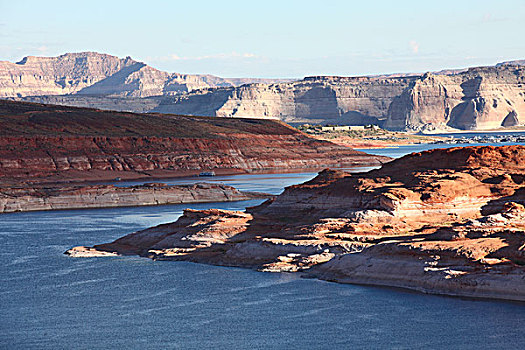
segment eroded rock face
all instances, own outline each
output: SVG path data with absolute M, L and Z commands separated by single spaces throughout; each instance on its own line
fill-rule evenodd
M 136 61 L 129 57 L 123 58 L 92 52 L 83 52 L 79 53 L 69 53 L 56 57 L 41 57 L 29 56 L 17 63 L 13 63 L 5 61 L 0 62 L 0 97 L 15 97 L 70 94 L 139 97 L 174 94 L 201 88 L 228 86 L 235 86 L 253 82 L 269 82 L 273 80 L 243 78 L 239 79 L 225 79 L 210 75 L 194 75 L 163 72 L 148 66 L 144 63 Z
M 415 79 L 392 103 L 389 108 L 388 117 L 384 125 L 387 129 L 400 130 L 431 131 L 452 128 L 464 130 L 479 130 L 520 125 L 525 123 L 525 69 L 520 66 L 501 66 L 493 67 L 474 68 L 462 73 L 450 75 L 439 75 L 427 74 L 420 78 Z
M 422 76 L 345 78 L 339 77 L 311 77 L 301 81 L 269 85 L 253 84 L 229 89 L 200 91 L 173 98 L 171 103 L 164 103 L 155 109 L 164 112 L 182 112 L 191 114 L 202 104 L 220 101 L 211 111 L 198 110 L 207 114 L 227 117 L 244 116 L 266 118 L 276 118 L 289 122 L 301 122 L 355 124 L 381 124 L 386 128 L 392 130 L 423 131 L 444 131 L 452 129 L 471 130 L 493 129 L 503 126 L 521 125 L 525 123 L 525 69 L 521 66 L 503 65 L 505 66 L 475 68 L 462 72 L 453 72 L 449 74 L 426 74 Z M 507 117 L 513 115 L 512 120 Z
M 187 210 L 178 221 L 128 235 L 113 242 L 89 248 L 77 247 L 68 254 L 85 256 L 93 253 L 135 254 L 156 259 L 185 260 L 215 264 L 249 267 L 267 271 L 301 272 L 329 280 L 403 287 L 430 293 L 496 298 L 525 301 L 525 177 L 525 146 L 490 147 L 486 146 L 436 150 L 413 154 L 386 164 L 380 169 L 361 174 L 351 174 L 339 171 L 325 170 L 314 179 L 303 184 L 289 187 L 279 196 L 245 212 L 217 210 Z
M 146 115 L 33 104 L 0 100 L 0 179 L 40 179 L 49 178 L 83 180 L 95 175 L 98 180 L 119 177 L 175 176 L 182 174 L 198 173 L 203 170 L 215 170 L 228 169 L 243 172 L 278 169 L 322 168 L 326 166 L 378 165 L 390 158 L 370 155 L 324 141 L 315 140 L 281 122 L 268 120 L 207 118 L 167 115 Z
M 27 211 L 97 208 L 156 205 L 187 203 L 220 202 L 244 200 L 267 197 L 263 194 L 246 192 L 242 192 L 230 186 L 219 184 L 200 183 L 193 185 L 182 185 L 174 186 L 158 183 L 149 184 L 127 187 L 118 187 L 111 185 L 64 185 L 49 187 L 42 186 L 36 187 L 8 188 L 0 188 L 0 213 Z
M 0 70 L 5 76 L 0 78 L 0 96 L 28 96 L 27 101 L 138 112 L 154 112 L 226 117 L 272 118 L 291 123 L 327 123 L 357 125 L 379 124 L 390 130 L 437 132 L 457 129 L 466 130 L 484 130 L 525 124 L 525 69 L 521 61 L 508 62 L 491 67 L 482 67 L 423 74 L 359 77 L 312 76 L 298 81 L 275 81 L 247 79 L 223 79 L 211 76 L 171 74 L 159 71 L 129 58 L 121 59 L 112 56 L 90 53 L 64 55 L 56 58 L 29 58 L 22 64 L 0 63 Z M 53 96 L 67 93 L 74 93 L 66 96 Z
M 402 93 L 412 79 L 411 77 L 386 78 L 378 77 L 308 77 L 301 81 L 275 84 L 250 84 L 234 88 L 209 89 L 201 90 L 188 94 L 167 98 L 154 110 L 159 112 L 192 114 L 197 115 L 211 115 L 223 117 L 241 117 L 274 118 L 289 122 L 331 123 L 342 124 L 356 124 L 361 125 L 378 124 L 380 120 L 387 118 L 388 108 L 393 99 Z M 202 109 L 205 105 L 209 109 Z

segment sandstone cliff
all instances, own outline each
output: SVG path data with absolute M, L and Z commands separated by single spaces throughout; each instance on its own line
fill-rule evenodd
M 474 130 L 493 129 L 521 125 L 525 124 L 525 68 L 508 65 L 503 66 L 478 68 L 452 75 L 439 75 L 427 74 L 412 81 L 402 94 L 394 99 L 389 107 L 388 117 L 384 125 L 387 129 L 402 130 L 442 130 L 448 127 L 464 130 Z
M 362 125 L 367 124 L 380 124 L 390 130 L 421 131 L 445 131 L 450 129 L 471 130 L 480 130 L 521 125 L 525 124 L 525 67 L 517 65 L 504 65 L 496 67 L 483 67 L 445 74 L 426 74 L 421 76 L 344 78 L 340 77 L 310 77 L 301 81 L 277 84 L 251 84 L 233 88 L 200 90 L 185 95 L 166 98 L 154 111 L 191 114 L 194 110 L 205 115 L 271 118 L 276 118 L 289 122 L 329 123 Z
M 200 88 L 241 85 L 252 82 L 269 82 L 273 80 L 242 78 L 227 79 L 209 75 L 194 75 L 163 72 L 127 57 L 122 59 L 114 56 L 92 52 L 83 52 L 79 53 L 69 53 L 56 57 L 41 57 L 29 56 L 16 63 L 0 61 L 0 97 L 13 97 L 72 94 L 141 97 L 160 95 L 166 95 L 194 90 Z
M 320 168 L 327 166 L 377 165 L 389 159 L 385 157 L 373 156 L 324 141 L 315 140 L 281 122 L 270 120 L 194 117 L 156 114 L 135 114 L 5 101 L 0 101 L 0 181 L 28 179 L 55 180 L 110 179 L 116 177 L 161 177 L 194 174 L 204 170 L 234 170 L 240 172 L 302 168 Z
M 360 77 L 344 77 L 316 76 L 297 81 L 277 81 L 258 79 L 225 79 L 207 75 L 188 75 L 162 72 L 130 58 L 121 59 L 108 55 L 93 53 L 78 53 L 48 58 L 28 57 L 18 63 L 0 62 L 0 97 L 23 98 L 28 101 L 136 112 L 154 112 L 225 117 L 245 117 L 278 119 L 290 123 L 327 123 L 357 125 L 378 124 L 392 130 L 435 132 L 451 130 L 481 130 L 525 125 L 525 68 L 522 61 L 504 62 L 495 66 L 443 71 L 424 74 L 403 74 Z
M 299 272 L 331 281 L 384 285 L 408 288 L 429 293 L 495 298 L 525 301 L 525 208 L 525 181 L 524 146 L 472 147 L 436 150 L 413 154 L 386 164 L 380 169 L 360 174 L 326 170 L 309 182 L 287 188 L 283 194 L 245 212 L 217 210 L 187 210 L 178 221 L 130 234 L 111 243 L 98 245 L 92 248 L 76 247 L 66 253 L 73 256 L 89 256 L 133 254 L 164 260 L 185 260 L 215 264 L 250 267 L 265 271 Z
M 518 64 L 505 64 L 493 67 L 484 67 L 419 75 L 363 77 L 309 77 L 300 81 L 272 84 L 248 84 L 238 87 L 204 88 L 182 94 L 157 96 L 146 99 L 129 98 L 113 99 L 107 97 L 78 95 L 32 98 L 28 100 L 79 106 L 93 105 L 103 108 L 122 110 L 230 117 L 274 118 L 290 123 L 326 123 L 355 125 L 378 124 L 392 130 L 435 132 L 454 130 L 482 130 L 516 126 L 525 124 L 525 68 Z
M 28 211 L 75 209 L 139 206 L 188 203 L 238 201 L 264 197 L 267 195 L 256 193 L 242 192 L 230 186 L 219 184 L 200 183 L 193 185 L 185 185 L 171 186 L 159 183 L 148 184 L 128 187 L 118 187 L 110 185 L 63 185 L 52 187 L 0 188 L 0 213 Z

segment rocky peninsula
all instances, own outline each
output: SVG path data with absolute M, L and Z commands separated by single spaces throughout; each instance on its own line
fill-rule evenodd
M 274 272 L 298 272 L 304 275 L 332 281 L 401 287 L 428 293 L 525 301 L 525 146 L 445 148 L 415 153 L 383 165 L 381 169 L 355 174 L 326 169 L 311 181 L 286 188 L 284 193 L 244 212 L 219 210 L 187 210 L 177 221 L 130 234 L 113 242 L 89 247 L 75 247 L 65 253 L 74 256 L 138 255 L 160 260 L 181 260 L 220 265 L 245 267 Z
M 99 208 L 155 205 L 189 203 L 217 202 L 235 201 L 271 197 L 265 194 L 252 192 L 241 192 L 233 187 L 221 184 L 199 183 L 192 185 L 168 185 L 161 183 L 149 183 L 141 185 L 126 187 L 119 187 L 112 185 L 72 185 L 56 187 L 41 186 L 30 188 L 0 188 L 0 213 L 28 211 Z

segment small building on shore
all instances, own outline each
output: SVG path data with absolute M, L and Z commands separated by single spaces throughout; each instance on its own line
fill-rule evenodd
M 355 125 L 347 126 L 349 125 L 345 125 L 343 126 L 325 126 L 321 127 L 321 131 L 360 131 L 368 129 L 374 130 L 378 130 L 380 126 L 374 125 L 366 125 L 368 126 Z

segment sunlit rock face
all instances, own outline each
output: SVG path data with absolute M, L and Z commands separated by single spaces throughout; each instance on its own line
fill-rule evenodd
M 251 84 L 234 88 L 206 89 L 168 98 L 153 110 L 164 112 L 211 115 L 225 117 L 275 118 L 291 123 L 319 123 L 359 125 L 378 124 L 390 130 L 437 132 L 457 129 L 464 130 L 482 130 L 521 125 L 525 124 L 525 69 L 519 65 L 502 65 L 495 67 L 474 68 L 465 71 L 407 76 L 345 77 L 310 77 L 300 81 L 276 84 Z
M 429 293 L 494 298 L 525 301 L 525 208 L 525 146 L 489 147 L 441 149 L 412 154 L 386 164 L 380 169 L 355 174 L 325 169 L 316 178 L 303 184 L 288 187 L 282 194 L 244 212 L 220 210 L 187 210 L 179 220 L 127 235 L 113 242 L 91 247 L 76 247 L 66 253 L 72 256 L 136 255 L 163 260 L 183 260 L 222 265 L 247 267 L 270 272 L 300 272 L 307 275 L 333 281 L 402 287 Z
M 210 75 L 195 75 L 164 72 L 151 67 L 130 57 L 122 58 L 110 55 L 93 52 L 82 52 L 80 53 L 69 53 L 56 57 L 41 57 L 29 56 L 16 63 L 4 61 L 0 62 L 0 97 L 19 97 L 76 94 L 95 96 L 134 97 L 144 97 L 175 94 L 201 88 L 239 85 L 256 81 L 269 82 L 273 80 L 257 79 L 226 79 Z
M 62 55 L 58 57 L 26 57 L 20 63 L 0 62 L 0 97 L 21 98 L 27 101 L 135 112 L 155 112 L 224 117 L 245 117 L 278 119 L 290 123 L 311 123 L 360 125 L 377 124 L 392 130 L 435 132 L 454 130 L 482 130 L 525 125 L 525 69 L 521 61 L 506 62 L 495 66 L 421 74 L 406 74 L 359 77 L 314 76 L 295 81 L 285 81 L 277 79 L 228 79 L 207 75 L 192 75 L 163 72 L 128 57 L 124 58 L 89 52 Z
M 521 66 L 510 66 L 488 67 L 471 69 L 465 72 L 453 75 L 439 75 L 427 74 L 422 77 L 415 79 L 391 105 L 385 125 L 386 128 L 398 130 L 429 130 L 453 128 L 464 130 L 473 130 L 494 129 L 500 127 L 514 126 L 525 123 L 525 71 Z

